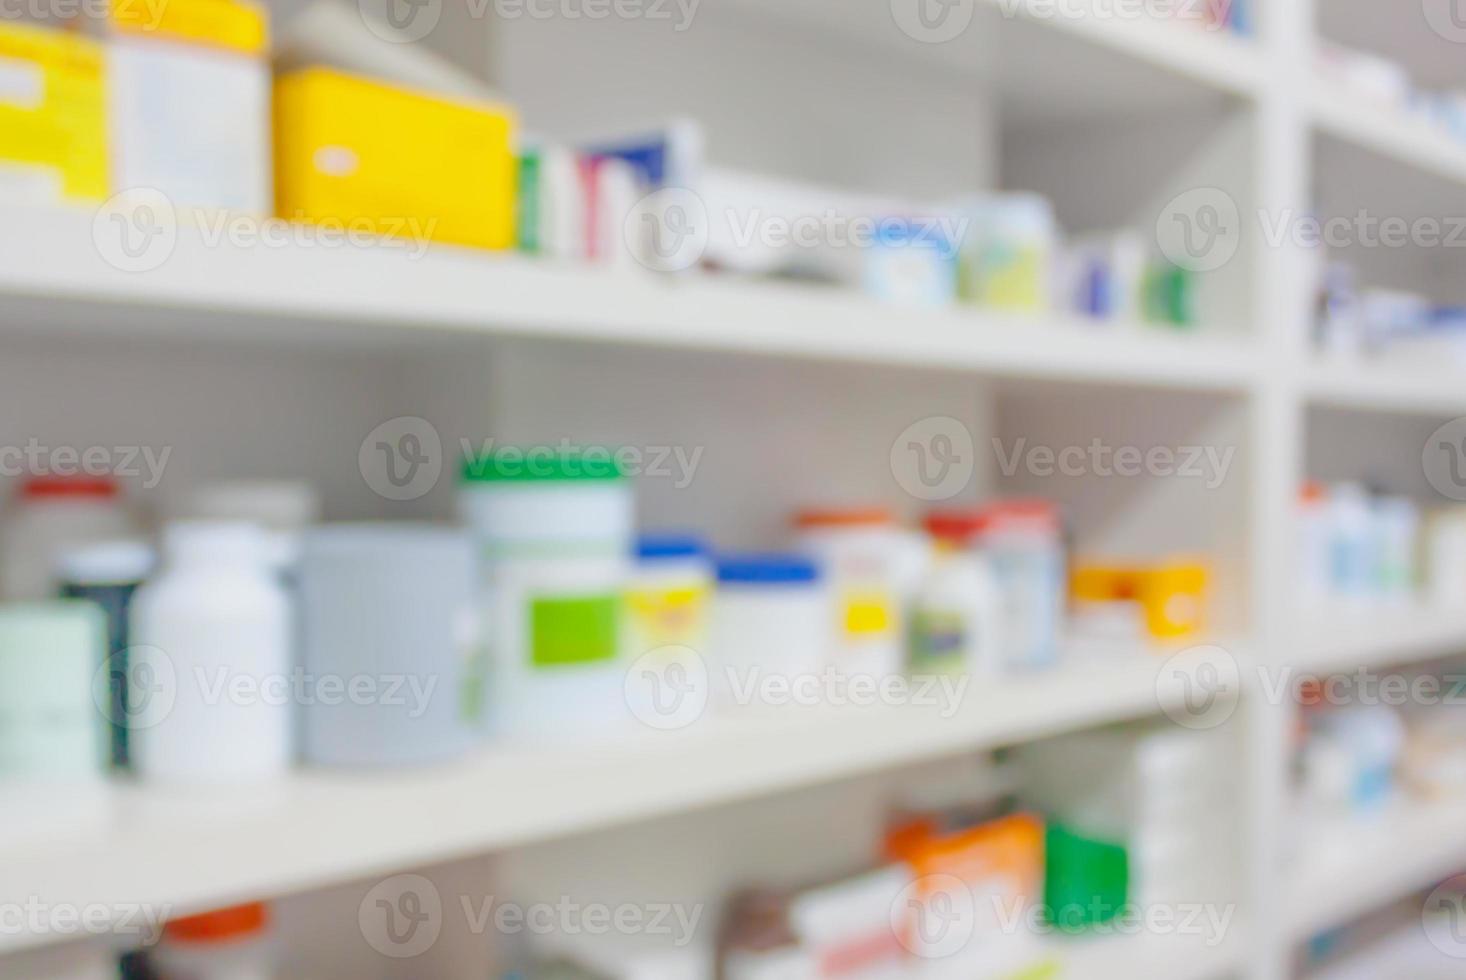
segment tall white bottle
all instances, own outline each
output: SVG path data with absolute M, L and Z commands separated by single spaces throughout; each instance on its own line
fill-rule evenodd
M 290 767 L 292 702 L 289 600 L 272 567 L 264 533 L 251 524 L 182 521 L 165 529 L 161 572 L 139 590 L 132 603 L 129 702 L 132 767 L 142 780 L 159 782 L 224 783 L 269 779 Z

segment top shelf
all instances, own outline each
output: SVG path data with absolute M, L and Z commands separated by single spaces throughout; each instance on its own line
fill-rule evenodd
M 892 57 L 980 78 L 1001 94 L 1005 105 L 1026 122 L 1075 119 L 1175 108 L 1223 98 L 1255 99 L 1262 88 L 1263 62 L 1253 42 L 1218 28 L 1159 19 L 1132 5 L 1098 4 L 1084 0 L 986 0 L 946 5 L 924 19 L 915 0 L 868 4 L 831 3 L 827 0 L 737 0 L 733 7 L 743 14 L 811 29 L 811 36 L 843 38 Z
M 417 257 L 407 248 L 365 244 L 323 247 L 302 242 L 231 244 L 188 222 L 180 223 L 177 246 L 157 268 L 127 273 L 106 261 L 92 239 L 92 218 L 86 212 L 19 209 L 0 213 L 0 320 L 12 331 L 42 331 L 46 334 L 149 336 L 421 347 L 435 338 L 457 335 L 598 342 L 970 372 L 995 377 L 1080 381 L 1175 390 L 1240 391 L 1248 386 L 1255 362 L 1246 344 L 1170 334 L 1162 328 L 1103 326 L 1074 318 L 1001 316 L 978 311 L 900 309 L 832 289 L 695 276 L 665 277 L 639 271 L 613 271 L 439 247 Z

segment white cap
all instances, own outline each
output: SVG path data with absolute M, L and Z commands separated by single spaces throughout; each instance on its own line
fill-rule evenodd
M 264 531 L 255 524 L 239 521 L 181 521 L 166 525 L 163 534 L 164 553 L 170 562 L 227 561 L 249 564 L 265 564 L 268 559 Z
M 56 574 L 62 581 L 79 585 L 126 585 L 143 581 L 153 569 L 156 558 L 153 548 L 141 540 L 131 539 L 119 539 L 78 545 L 62 552 L 56 563 Z
M 247 521 L 275 531 L 298 532 L 319 521 L 321 509 L 319 495 L 311 485 L 303 481 L 285 480 L 230 480 L 206 484 L 195 488 L 188 494 L 180 516 L 185 518 L 230 521 Z

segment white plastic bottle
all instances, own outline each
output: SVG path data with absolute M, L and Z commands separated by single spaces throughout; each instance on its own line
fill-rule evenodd
M 290 616 L 288 598 L 273 571 L 263 532 L 249 524 L 185 522 L 169 525 L 164 534 L 164 563 L 159 574 L 138 591 L 131 610 L 130 720 L 132 765 L 141 779 L 150 781 L 223 783 L 266 779 L 287 770 L 291 757 Z
M 1002 604 L 995 579 L 984 558 L 968 549 L 968 540 L 938 534 L 936 562 L 913 601 L 909 625 L 909 670 L 912 675 L 937 674 L 994 674 L 1001 671 L 1004 657 L 1001 635 Z

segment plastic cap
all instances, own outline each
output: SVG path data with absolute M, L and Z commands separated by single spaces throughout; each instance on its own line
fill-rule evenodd
M 692 534 L 652 534 L 641 537 L 637 543 L 637 558 L 645 562 L 682 560 L 707 557 L 708 550 L 702 539 Z
M 269 919 L 267 908 L 263 903 L 252 903 L 170 921 L 165 928 L 165 934 L 169 940 L 187 943 L 221 943 L 261 934 L 268 927 Z
M 483 455 L 469 456 L 463 462 L 462 476 L 465 482 L 601 481 L 622 479 L 626 474 L 614 451 L 604 447 L 559 448 L 547 446 L 523 447 L 504 447 Z
M 319 521 L 321 509 L 319 495 L 311 485 L 300 481 L 282 480 L 232 480 L 204 485 L 194 489 L 188 498 L 184 515 L 187 519 L 205 519 L 213 521 L 249 521 L 277 531 L 298 531 Z
M 843 528 L 892 525 L 896 521 L 891 509 L 880 507 L 863 508 L 837 509 L 811 509 L 800 512 L 795 519 L 796 526 L 802 529 Z
M 235 561 L 245 563 L 266 563 L 267 557 L 264 531 L 256 525 L 244 522 L 183 521 L 170 524 L 165 528 L 163 536 L 165 554 L 170 561 Z
M 1062 528 L 1057 507 L 1050 502 L 1036 499 L 1017 499 L 993 504 L 972 510 L 936 512 L 928 516 L 926 523 L 928 530 L 937 537 L 961 541 L 998 531 L 1015 530 L 1055 534 Z
M 75 477 L 51 476 L 34 476 L 26 479 L 21 488 L 21 496 L 27 500 L 50 499 L 112 499 L 117 497 L 120 491 L 116 480 L 110 477 L 79 476 Z
M 61 581 L 82 585 L 101 585 L 130 584 L 144 581 L 154 566 L 156 558 L 153 548 L 141 541 L 124 539 L 83 545 L 63 551 L 57 562 L 56 570 Z
M 718 582 L 734 584 L 810 584 L 818 581 L 820 577 L 819 568 L 814 562 L 802 556 L 791 554 L 729 556 L 718 559 Z

